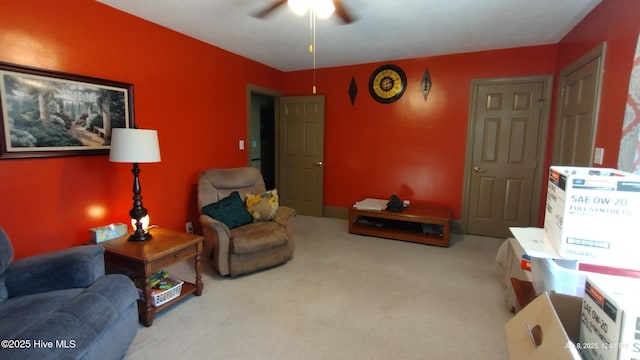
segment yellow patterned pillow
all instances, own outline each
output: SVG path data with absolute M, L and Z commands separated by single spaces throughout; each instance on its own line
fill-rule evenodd
M 245 203 L 247 210 L 253 217 L 255 222 L 264 221 L 269 221 L 273 219 L 279 207 L 279 200 L 276 188 L 275 189 L 260 194 L 252 195 L 247 195 Z

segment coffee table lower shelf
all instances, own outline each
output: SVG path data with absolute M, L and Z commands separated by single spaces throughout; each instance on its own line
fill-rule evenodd
M 353 208 L 349 209 L 349 232 L 355 234 L 366 235 L 425 244 L 445 247 L 449 247 L 450 231 L 450 225 L 452 214 L 451 209 L 432 207 L 421 207 L 413 206 L 400 212 L 368 210 Z

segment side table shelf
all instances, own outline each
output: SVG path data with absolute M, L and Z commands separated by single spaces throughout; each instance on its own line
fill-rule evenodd
M 152 308 L 156 310 L 153 312 L 158 312 L 172 305 L 172 304 L 189 295 L 197 292 L 197 288 L 195 284 L 185 281 L 183 282 L 181 291 L 180 295 L 173 299 L 161 305 Z M 143 301 L 139 301 L 138 304 L 139 313 L 143 314 L 146 309 L 146 303 Z M 195 294 L 198 295 L 200 294 Z
M 451 210 L 445 208 L 412 206 L 399 212 L 357 209 L 353 206 L 349 211 L 349 232 L 355 234 L 366 235 L 439 246 L 449 247 L 450 231 L 450 224 L 452 216 Z
M 128 235 L 97 244 L 105 248 L 105 266 L 117 269 L 141 280 L 144 284 L 142 290 L 145 300 L 138 300 L 138 309 L 141 322 L 146 326 L 151 326 L 156 313 L 168 307 L 188 295 L 193 294 L 197 296 L 202 295 L 203 287 L 201 275 L 201 256 L 204 238 L 199 235 L 190 234 L 159 228 L 150 229 L 153 238 L 139 242 L 127 241 Z M 153 306 L 151 290 L 149 283 L 151 275 L 176 263 L 190 259 L 194 259 L 195 281 L 191 282 L 183 281 L 180 295 L 173 299 L 159 306 Z

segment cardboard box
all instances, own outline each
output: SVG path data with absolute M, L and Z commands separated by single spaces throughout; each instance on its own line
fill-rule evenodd
M 543 228 L 528 227 L 528 228 L 511 227 L 510 231 L 514 234 L 515 240 L 527 255 L 531 256 L 531 269 L 529 278 L 537 292 L 552 291 L 580 297 L 584 296 L 584 289 L 586 277 L 589 273 L 608 275 L 615 277 L 622 276 L 640 278 L 640 270 L 628 269 L 616 267 L 617 262 L 609 266 L 593 264 L 588 262 L 561 258 L 547 237 Z
M 547 237 L 562 258 L 584 260 L 600 264 L 617 264 L 617 266 L 637 269 L 640 265 L 636 255 L 640 253 L 640 241 L 637 236 L 640 219 L 640 176 L 613 169 L 551 166 L 546 204 L 544 227 Z
M 584 285 L 587 272 L 577 270 L 577 264 L 575 260 L 552 259 L 546 258 L 532 258 L 532 264 L 531 277 L 533 285 L 537 292 L 552 291 L 563 294 L 570 295 L 582 298 L 584 294 Z
M 584 358 L 588 360 L 609 360 L 613 359 L 626 360 L 640 359 L 640 280 L 621 277 L 604 279 L 600 277 L 589 275 L 586 280 L 581 319 L 578 347 Z
M 94 243 L 98 243 L 109 240 L 126 235 L 128 231 L 127 225 L 122 223 L 115 223 L 109 225 L 93 228 L 90 229 L 90 240 Z
M 578 338 L 582 298 L 560 294 L 546 292 L 541 294 L 519 312 L 505 324 L 505 329 L 509 354 L 510 359 L 538 359 L 542 360 L 553 359 L 557 360 L 566 359 L 581 359 L 578 351 L 574 344 Z

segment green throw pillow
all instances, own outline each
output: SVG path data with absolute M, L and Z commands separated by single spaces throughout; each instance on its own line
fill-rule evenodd
M 234 191 L 227 197 L 215 203 L 208 204 L 202 208 L 202 213 L 222 222 L 231 229 L 253 222 L 253 217 L 247 210 L 237 191 Z

